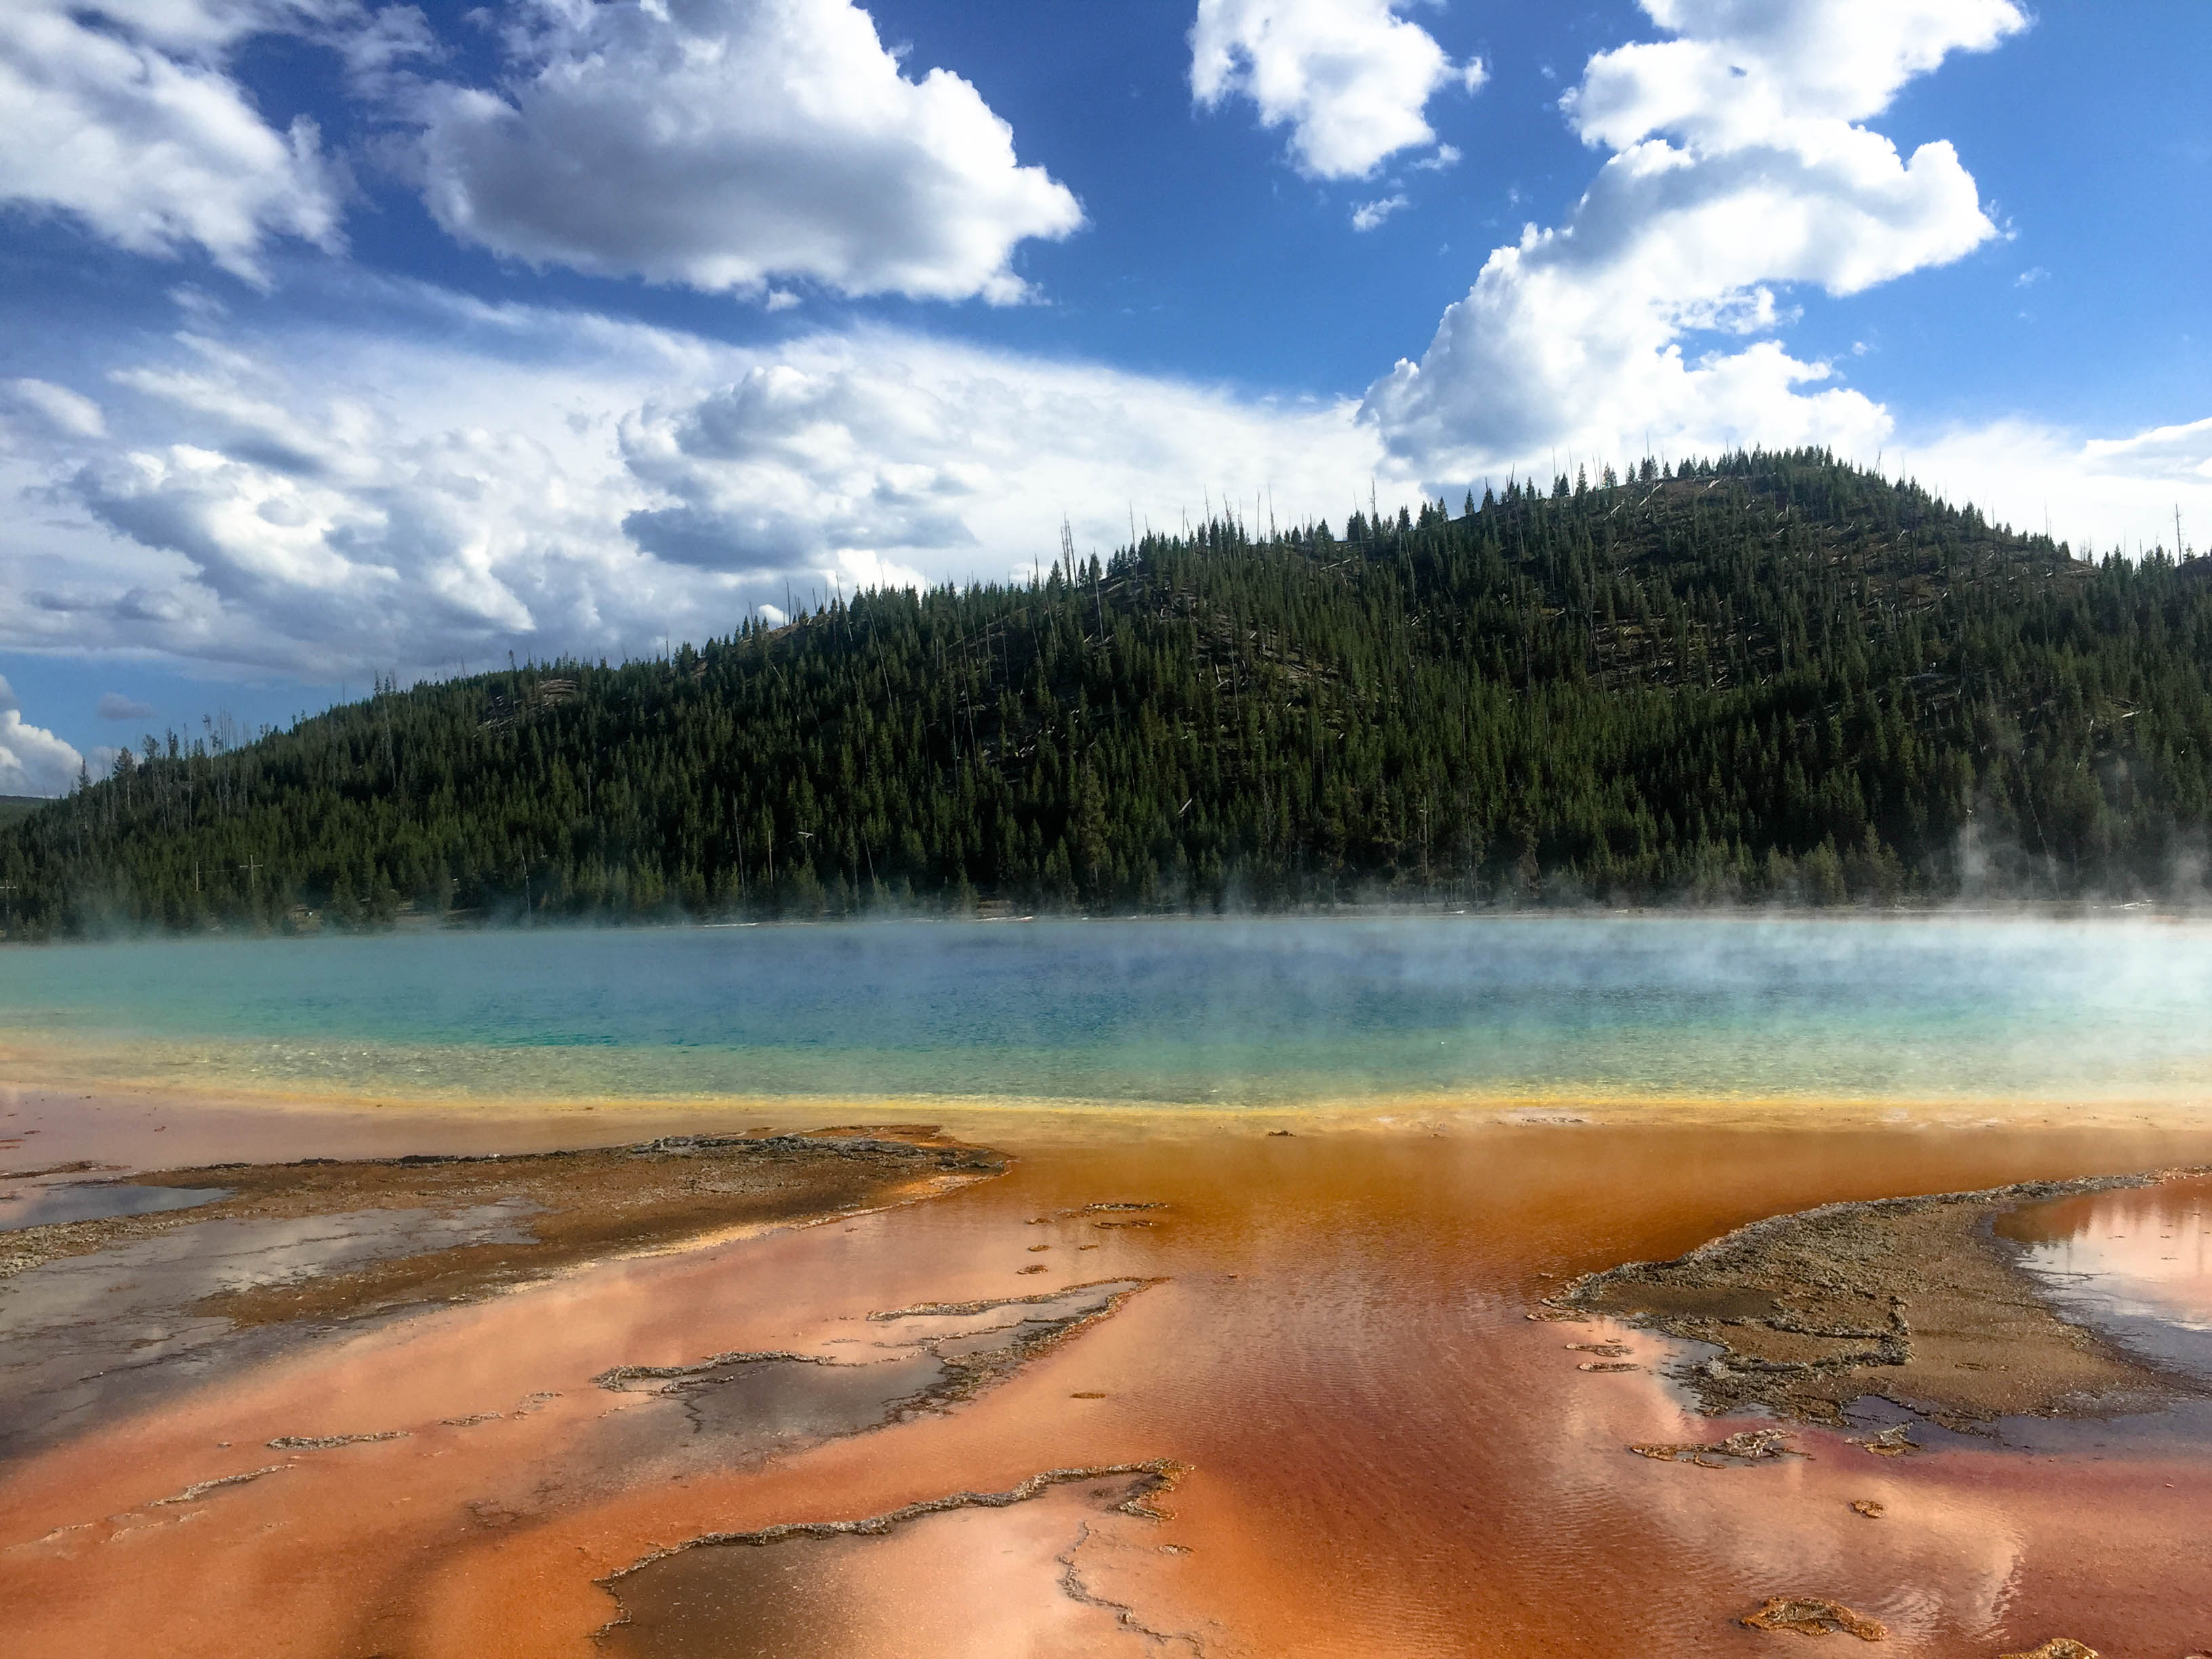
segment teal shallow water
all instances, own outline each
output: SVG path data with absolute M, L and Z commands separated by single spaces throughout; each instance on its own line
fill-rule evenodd
M 1393 1096 L 2212 1099 L 2212 930 L 2185 925 L 1920 919 L 1878 921 L 1679 918 L 1111 922 L 490 933 L 289 941 L 185 941 L 0 951 L 0 1042 L 95 1073 L 166 1083 L 347 1094 L 622 1099 L 741 1096 L 994 1097 L 1232 1105 L 1355 1102 Z

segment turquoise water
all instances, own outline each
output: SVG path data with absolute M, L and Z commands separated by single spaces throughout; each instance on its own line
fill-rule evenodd
M 2064 1099 L 2136 1095 L 2212 1098 L 2212 930 L 2168 923 L 1698 919 L 1683 917 L 1022 923 L 486 933 L 288 941 L 167 942 L 0 951 L 0 1042 L 88 1071 L 162 1081 L 349 1093 L 601 1098 L 738 1096 L 995 1097 L 1228 1104 L 1355 1101 L 1403 1094 L 1494 1098 L 1620 1095 Z

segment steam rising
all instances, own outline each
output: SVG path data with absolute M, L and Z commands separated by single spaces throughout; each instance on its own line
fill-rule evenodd
M 0 1038 L 99 1071 L 174 1066 L 189 1054 L 209 1077 L 292 1090 L 578 1098 L 744 1096 L 983 1097 L 1259 1106 L 1416 1100 L 1438 1106 L 1689 1097 L 2041 1103 L 2052 1114 L 2123 1100 L 2197 1101 L 2212 1081 L 2212 930 L 2195 924 L 1941 918 L 1867 921 L 1678 917 L 1275 920 L 512 933 L 305 941 L 144 944 L 9 954 L 0 964 Z

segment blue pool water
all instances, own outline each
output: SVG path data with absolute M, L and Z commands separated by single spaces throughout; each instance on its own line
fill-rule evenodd
M 1616 1096 L 2044 1098 L 2212 1096 L 2212 930 L 2189 925 L 1937 919 L 1835 921 L 1684 917 L 1466 918 L 1016 923 L 489 933 L 296 940 L 175 941 L 0 951 L 0 1044 L 146 1080 L 358 1093 L 624 1098 L 761 1096 L 981 1097 L 1223 1104 L 1356 1101 L 1395 1095 L 1537 1097 Z

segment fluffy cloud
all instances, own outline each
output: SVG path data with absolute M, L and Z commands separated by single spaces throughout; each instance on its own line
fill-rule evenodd
M 73 216 L 104 238 L 137 253 L 169 256 L 193 245 L 243 278 L 261 280 L 258 252 L 270 236 L 290 235 L 327 245 L 337 234 L 337 191 L 321 154 L 316 126 L 303 118 L 280 132 L 262 118 L 226 67 L 227 55 L 248 34 L 313 26 L 327 9 L 309 0 L 106 0 L 95 8 L 64 0 L 11 0 L 0 9 L 0 128 L 9 136 L 0 149 L 0 201 Z
M 1039 553 L 1050 556 L 1060 518 L 1071 516 L 1081 546 L 1103 551 L 1126 543 L 1133 519 L 1168 527 L 1241 500 L 1240 516 L 1251 522 L 1271 495 L 1283 517 L 1339 514 L 1364 493 L 1376 456 L 1341 404 L 1284 407 L 1245 402 L 1223 392 L 1103 368 L 1021 358 L 899 336 L 867 334 L 801 342 L 727 384 L 681 399 L 653 400 L 623 422 L 622 442 L 630 471 L 661 500 L 625 520 L 631 535 L 662 559 L 738 574 L 784 568 L 842 571 L 861 581 L 885 564 L 941 577 L 1027 575 Z
M 1322 179 L 1364 178 L 1393 154 L 1435 141 L 1424 112 L 1432 95 L 1451 83 L 1474 91 L 1487 77 L 1480 60 L 1455 66 L 1427 31 L 1395 14 L 1399 0 L 1200 0 L 1190 35 L 1193 94 L 1201 106 L 1212 109 L 1234 94 L 1251 99 L 1265 127 L 1289 126 L 1291 156 L 1301 172 Z
M 1243 518 L 1341 518 L 1387 466 L 1374 428 L 1345 404 L 1273 404 L 1210 387 L 872 330 L 744 349 L 572 312 L 483 307 L 430 292 L 362 283 L 357 331 L 322 325 L 213 335 L 204 317 L 156 356 L 117 368 L 100 385 L 100 431 L 44 423 L 0 451 L 0 490 L 14 530 L 0 549 L 0 649 L 117 651 L 332 683 L 376 669 L 413 674 L 526 653 L 623 654 L 726 631 L 743 614 L 843 586 L 1024 575 L 1054 554 L 1063 514 L 1084 551 L 1121 545 L 1134 522 L 1173 528 L 1226 502 Z M 2177 499 L 2197 546 L 2212 540 L 2212 422 L 2106 441 L 2026 427 L 1959 433 L 1889 462 L 2000 517 L 2086 540 L 2168 542 Z
M 1771 337 L 1784 320 L 1776 288 L 1802 283 L 1842 295 L 1965 254 L 1996 234 L 1970 178 L 1948 142 L 1924 143 L 1909 157 L 1859 122 L 1885 108 L 1903 83 L 1955 51 L 1986 49 L 2027 21 L 2008 0 L 1642 0 L 1654 21 L 1678 38 L 1598 54 L 1563 105 L 1583 139 L 1613 152 L 1565 227 L 1538 230 L 1492 253 L 1468 297 L 1448 309 L 1421 362 L 1403 362 L 1370 389 L 1365 410 L 1401 464 L 1431 477 L 1478 477 L 1561 450 L 1613 457 L 1642 453 L 1644 441 L 1679 449 L 1820 442 L 1870 456 L 1891 428 L 1888 413 L 1857 392 L 1829 385 L 1829 366 L 1795 359 Z M 1717 337 L 1694 357 L 1683 343 L 1698 334 Z
M 1640 0 L 1656 25 L 1679 38 L 1667 42 L 1629 45 L 1595 57 L 1565 104 L 1586 141 L 1623 151 L 1650 135 L 1674 133 L 1700 150 L 1733 150 L 1759 146 L 1786 130 L 1863 120 L 1883 112 L 1906 82 L 1936 68 L 1954 51 L 1987 51 L 2027 25 L 2016 0 Z
M 1893 446 L 1888 464 L 1953 499 L 1975 501 L 1992 518 L 2037 531 L 2047 526 L 2081 556 L 2123 550 L 2130 556 L 2160 547 L 2172 552 L 2178 539 L 2191 554 L 2212 553 L 2212 418 L 2117 438 L 2091 438 L 2027 420 L 1954 429 L 1901 452 Z
M 1041 168 L 1018 165 L 1010 130 L 968 82 L 940 68 L 911 81 L 880 41 L 869 15 L 847 0 L 672 0 L 630 5 L 528 0 L 525 21 L 508 37 L 514 71 L 500 91 L 437 86 L 421 94 L 422 188 L 432 212 L 451 234 L 528 261 L 691 285 L 704 290 L 763 294 L 771 278 L 807 278 L 848 294 L 1012 301 L 1026 292 L 1008 261 L 1024 239 L 1065 237 L 1083 221 L 1076 198 Z
M 0 794 L 48 796 L 62 793 L 75 781 L 84 762 L 78 751 L 51 732 L 24 722 L 19 703 L 7 679 L 0 676 Z
M 616 530 L 622 506 L 639 499 L 605 444 L 562 418 L 608 390 L 592 380 L 592 365 L 520 364 L 358 337 L 222 344 L 187 333 L 172 359 L 112 375 L 119 419 L 126 397 L 131 420 L 117 441 L 88 448 L 58 489 L 100 528 L 171 557 L 165 571 L 120 568 L 105 580 L 89 546 L 76 558 L 71 586 L 27 594 L 31 607 L 63 619 L 82 642 L 125 644 L 313 677 L 326 668 L 443 665 L 555 638 L 587 647 L 658 635 L 665 619 L 653 608 L 666 597 Z M 507 396 L 530 410 L 519 416 L 500 405 Z
M 416 291 L 405 325 L 364 301 L 362 328 L 211 337 L 202 321 L 158 356 L 110 373 L 104 438 L 52 429 L 0 459 L 32 535 L 0 550 L 0 648 L 127 649 L 321 680 L 495 660 L 507 652 L 619 653 L 726 630 L 752 608 L 841 586 L 1023 575 L 1054 553 L 1064 513 L 1085 550 L 1120 545 L 1134 520 L 1169 526 L 1229 497 L 1248 521 L 1272 502 L 1282 517 L 1341 513 L 1364 495 L 1378 453 L 1347 404 L 1271 406 L 1207 387 L 869 331 L 748 349 L 573 313 L 485 307 Z
M 1010 130 L 967 82 L 941 69 L 909 80 L 852 0 L 518 0 L 505 39 L 508 74 L 495 90 L 425 81 L 421 71 L 446 52 L 414 6 L 351 0 L 13 0 L 0 8 L 0 203 L 69 214 L 126 250 L 165 257 L 196 246 L 243 279 L 263 283 L 262 251 L 273 236 L 337 245 L 343 191 L 313 122 L 302 117 L 281 132 L 262 116 L 232 71 L 236 53 L 253 38 L 289 33 L 333 50 L 362 106 L 395 127 L 434 216 L 453 236 L 529 261 L 765 296 L 773 278 L 811 280 L 848 294 L 1014 301 L 1028 291 L 1009 262 L 1023 240 L 1066 236 L 1083 222 L 1076 198 L 1041 168 L 1018 163 Z

